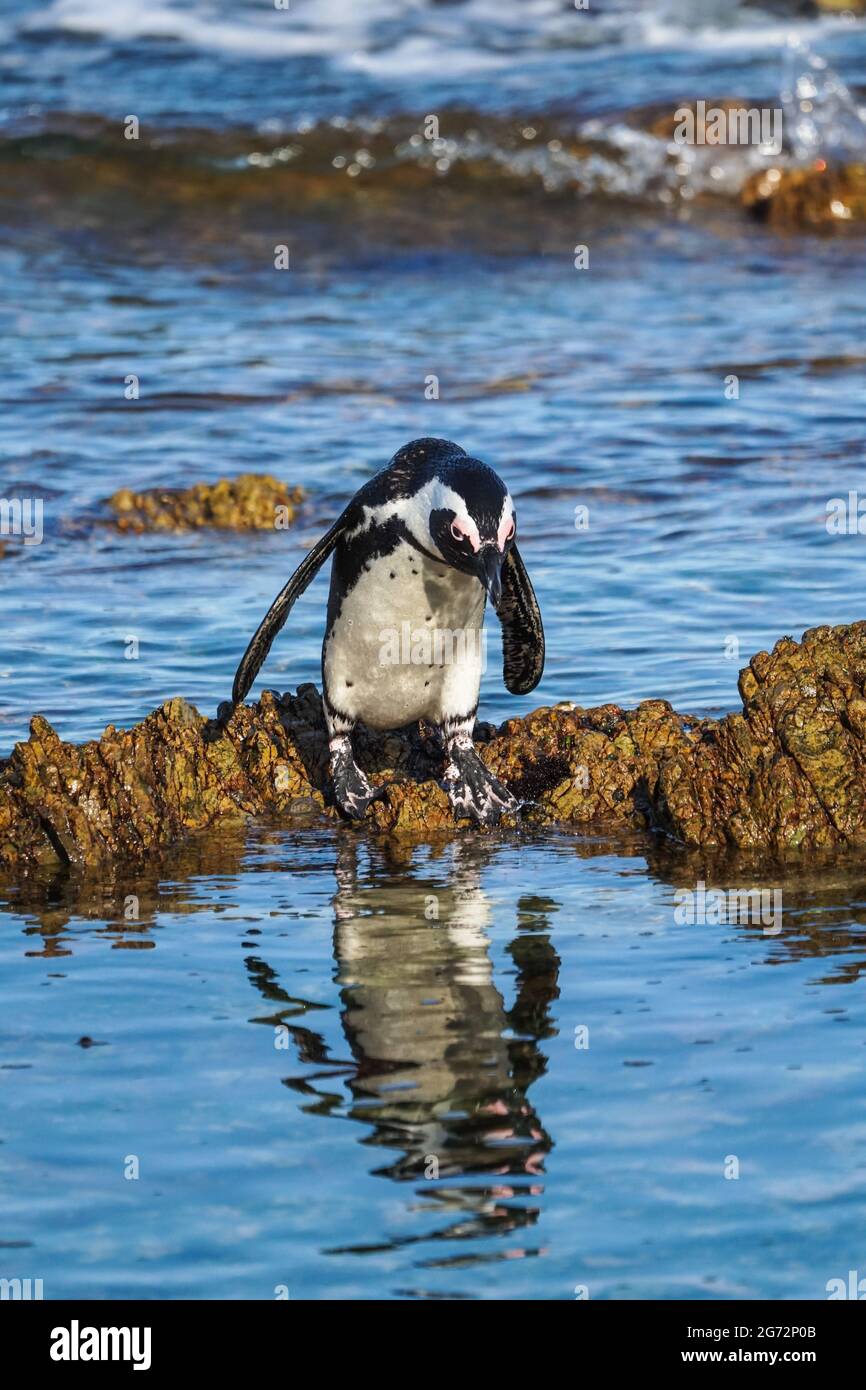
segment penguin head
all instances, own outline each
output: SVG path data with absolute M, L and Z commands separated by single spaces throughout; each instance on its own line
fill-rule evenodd
M 475 575 L 483 585 L 495 610 L 500 604 L 502 593 L 502 567 L 516 535 L 516 512 L 506 485 L 490 467 L 479 460 L 467 456 L 462 454 L 451 458 L 437 470 L 436 487 L 432 496 L 429 517 L 430 537 L 436 549 L 448 565 L 462 573 Z

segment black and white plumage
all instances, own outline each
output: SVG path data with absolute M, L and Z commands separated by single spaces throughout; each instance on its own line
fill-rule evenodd
M 363 485 L 328 532 L 314 546 L 277 597 L 248 645 L 233 682 L 232 705 L 243 701 L 294 603 L 329 556 L 334 556 L 322 660 L 324 709 L 329 738 L 331 771 L 337 803 L 349 815 L 359 819 L 382 789 L 374 790 L 355 763 L 349 735 L 358 720 L 375 729 L 395 729 L 421 719 L 440 726 L 446 749 L 445 786 L 456 814 L 489 824 L 520 805 L 505 786 L 486 769 L 472 742 L 483 662 L 482 626 L 488 596 L 502 624 L 505 685 L 514 694 L 530 693 L 540 681 L 544 663 L 544 635 L 536 597 L 515 543 L 516 517 L 507 487 L 493 470 L 449 441 L 425 437 L 401 448 L 388 466 Z

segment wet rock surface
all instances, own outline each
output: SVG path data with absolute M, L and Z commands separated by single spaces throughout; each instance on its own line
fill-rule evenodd
M 114 524 L 118 530 L 129 532 L 164 531 L 175 532 L 206 528 L 245 530 L 269 530 L 291 525 L 304 494 L 300 487 L 290 487 L 270 475 L 244 474 L 232 479 L 222 479 L 212 484 L 200 483 L 186 489 L 153 489 L 140 492 L 122 488 L 107 501 L 114 514 Z
M 743 207 L 754 216 L 778 230 L 835 230 L 850 225 L 866 225 L 866 164 L 850 164 L 830 165 L 821 160 L 807 168 L 770 168 L 751 175 L 743 186 L 740 196 Z
M 645 701 L 632 711 L 609 705 L 589 709 L 563 704 L 475 731 L 480 754 L 491 770 L 525 801 L 523 824 L 612 832 L 654 828 L 689 846 L 775 852 L 855 846 L 866 843 L 866 622 L 813 629 L 799 642 L 783 637 L 770 653 L 758 653 L 739 676 L 743 709 L 718 720 L 680 716 L 663 700 Z M 339 816 L 329 803 L 326 741 L 318 690 L 307 684 L 292 695 L 266 691 L 257 705 L 239 707 L 224 727 L 180 699 L 170 700 L 129 731 L 108 727 L 100 739 L 80 746 L 65 744 L 42 716 L 33 718 L 30 736 L 0 768 L 0 867 L 16 872 L 53 860 L 82 866 L 122 857 L 139 860 L 193 832 L 243 817 L 264 815 L 301 824 Z M 468 830 L 468 822 L 456 823 L 441 785 L 442 753 L 435 730 L 422 728 L 383 734 L 356 732 L 357 760 L 375 783 L 388 783 L 386 795 L 368 811 L 368 830 L 422 841 Z

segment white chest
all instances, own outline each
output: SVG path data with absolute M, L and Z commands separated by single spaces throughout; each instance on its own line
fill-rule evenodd
M 373 562 L 348 594 L 324 647 L 323 674 L 330 702 L 337 710 L 374 728 L 395 728 L 422 718 L 439 723 L 444 716 L 469 713 L 475 707 L 485 658 L 483 625 L 485 593 L 479 580 L 428 559 L 405 543 L 390 556 Z

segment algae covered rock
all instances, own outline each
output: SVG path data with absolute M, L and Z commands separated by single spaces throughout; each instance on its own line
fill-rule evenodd
M 205 528 L 247 530 L 282 529 L 292 524 L 304 494 L 301 488 L 288 486 L 270 475 L 245 474 L 233 479 L 224 479 L 212 484 L 198 483 L 187 489 L 154 489 L 138 492 L 121 488 L 107 502 L 115 514 L 114 524 L 119 530 L 128 532 L 163 531 L 178 532 Z
M 866 14 L 866 0 L 815 0 L 818 9 L 830 13 L 851 13 L 857 15 Z
M 866 223 L 866 164 L 855 163 L 832 165 L 820 158 L 807 168 L 772 167 L 751 175 L 744 184 L 740 196 L 742 205 L 753 215 L 779 230 L 790 229 L 835 230 L 849 225 Z
M 739 677 L 742 709 L 719 720 L 682 716 L 663 700 L 645 701 L 632 711 L 611 704 L 588 710 L 566 702 L 493 727 L 479 725 L 477 747 L 486 765 L 526 802 L 523 823 L 614 833 L 653 828 L 686 845 L 778 853 L 866 845 L 866 623 L 807 631 L 799 643 L 783 637 L 770 653 L 758 653 Z M 83 866 L 122 857 L 141 861 L 192 832 L 255 814 L 284 820 L 339 819 L 329 802 L 326 737 L 319 692 L 308 684 L 292 695 L 266 691 L 257 705 L 238 707 L 225 724 L 206 719 L 183 700 L 172 699 L 127 732 L 108 727 L 100 739 L 80 746 L 63 743 L 48 722 L 36 715 L 29 736 L 0 768 L 0 867 L 17 872 L 50 858 Z M 386 734 L 357 730 L 358 763 L 386 793 L 369 810 L 365 827 L 372 832 L 421 842 L 466 831 L 467 822 L 455 823 L 441 780 L 444 754 L 435 730 L 421 726 Z

